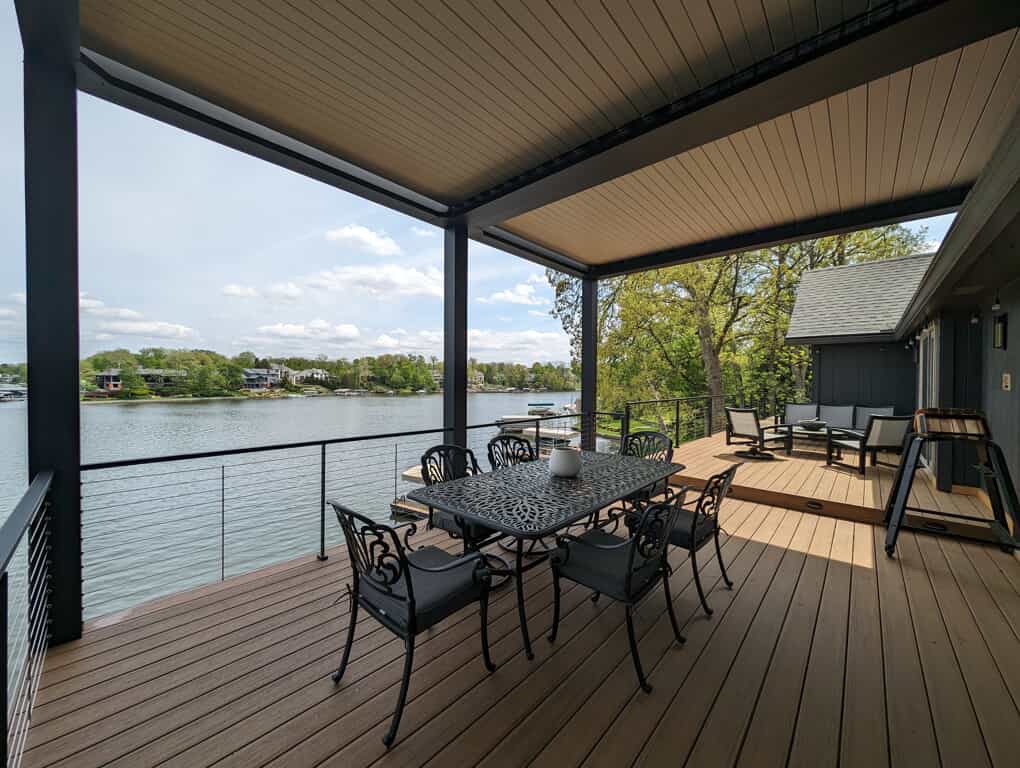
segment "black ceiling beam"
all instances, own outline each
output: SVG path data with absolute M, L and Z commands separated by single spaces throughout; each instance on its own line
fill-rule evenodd
M 888 2 L 718 82 L 652 112 L 453 207 L 452 214 L 466 217 L 473 233 L 665 159 L 990 36 L 1020 24 L 1020 2 L 1001 0 L 901 0 Z
M 800 241 L 828 236 L 952 212 L 961 206 L 970 189 L 968 185 L 945 190 L 822 216 L 637 256 L 593 267 L 592 275 L 598 278 L 614 277 L 625 274 Z
M 352 164 L 259 124 L 83 48 L 80 55 L 78 70 L 78 86 L 81 91 L 340 189 L 431 224 L 445 226 L 448 220 L 448 206 Z
M 550 268 L 578 277 L 590 274 L 591 268 L 556 251 L 552 250 L 498 227 L 491 227 L 475 234 L 471 237 L 478 242 L 492 246 L 543 266 Z

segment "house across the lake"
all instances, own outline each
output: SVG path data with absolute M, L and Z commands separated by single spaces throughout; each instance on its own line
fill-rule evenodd
M 159 392 L 169 386 L 178 383 L 189 375 L 185 369 L 171 369 L 139 367 L 135 370 L 145 383 L 147 388 L 155 392 Z M 95 379 L 97 387 L 108 392 L 118 392 L 123 389 L 122 374 L 123 368 L 110 368 L 96 374 Z
M 242 370 L 243 384 L 243 388 L 249 390 L 265 390 L 280 387 L 284 380 L 283 372 L 280 368 L 272 367 L 270 368 L 246 368 Z

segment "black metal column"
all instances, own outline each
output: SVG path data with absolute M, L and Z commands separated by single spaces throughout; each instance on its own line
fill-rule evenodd
M 458 221 L 445 229 L 444 254 L 444 364 L 443 425 L 447 432 L 444 439 L 458 445 L 467 446 L 467 378 L 468 242 L 467 229 L 463 221 Z
M 79 54 L 79 3 L 75 0 L 17 0 L 16 7 L 24 48 L 25 179 L 28 400 L 28 458 L 30 478 L 42 470 L 53 470 L 51 525 L 52 643 L 64 642 L 81 636 L 82 610 L 80 507 L 78 269 L 76 64 Z
M 596 279 L 585 277 L 582 281 L 581 316 L 581 376 L 582 448 L 586 450 L 594 450 L 596 443 L 595 425 L 596 421 L 597 395 L 596 391 L 597 379 L 598 307 L 598 285 Z

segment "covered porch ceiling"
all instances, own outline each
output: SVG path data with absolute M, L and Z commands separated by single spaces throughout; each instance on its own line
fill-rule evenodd
M 441 226 L 463 222 L 473 238 L 567 272 L 598 277 L 953 210 L 961 205 L 1020 107 L 1020 5 L 989 0 L 794 3 L 727 0 L 572 2 L 509 0 L 505 2 L 294 2 L 82 0 L 79 88 Z

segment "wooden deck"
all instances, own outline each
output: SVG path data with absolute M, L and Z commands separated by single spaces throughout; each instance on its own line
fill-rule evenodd
M 723 506 L 724 552 L 736 587 L 726 590 L 713 560 L 702 564 L 714 616 L 702 615 L 684 556 L 674 551 L 673 593 L 688 642 L 674 646 L 659 590 L 638 610 L 640 646 L 654 691 L 639 693 L 629 657 L 621 607 L 606 599 L 594 605 L 582 587 L 566 590 L 560 636 L 554 646 L 538 637 L 532 662 L 522 652 L 512 592 L 495 594 L 489 620 L 497 673 L 486 675 L 479 657 L 477 613 L 469 608 L 420 637 L 409 701 L 396 746 L 387 754 L 380 740 L 393 711 L 403 646 L 369 618 L 360 622 L 348 677 L 338 688 L 331 681 L 347 619 L 347 601 L 338 599 L 350 571 L 342 548 L 322 564 L 310 558 L 153 603 L 131 613 L 90 624 L 81 640 L 50 651 L 34 713 L 25 766 L 232 766 L 247 768 L 262 766 L 613 766 L 1015 766 L 1020 717 L 1020 561 L 991 547 L 910 533 L 902 536 L 896 560 L 881 555 L 881 527 L 731 499 Z M 548 568 L 527 573 L 528 608 L 535 636 L 550 624 L 552 595 Z M 451 546 L 438 531 L 417 540 Z
M 739 461 L 744 461 L 735 478 L 731 493 L 735 498 L 864 522 L 881 523 L 896 469 L 889 466 L 867 466 L 865 474 L 860 476 L 855 466 L 826 465 L 824 442 L 797 441 L 792 455 L 788 456 L 778 449 L 772 461 L 743 460 L 733 452 L 740 447 L 725 445 L 725 434 L 720 434 L 682 444 L 675 451 L 674 460 L 687 466 L 685 471 L 676 476 L 674 481 L 700 488 L 708 477 Z M 958 489 L 948 494 L 938 490 L 930 473 L 923 469 L 917 476 L 911 496 L 911 506 L 951 513 L 990 518 L 991 512 L 985 500 L 973 489 Z M 938 515 L 910 515 L 911 519 L 925 518 L 937 520 L 940 524 L 990 540 L 983 527 L 954 522 Z M 880 456 L 880 460 L 895 464 L 897 456 Z M 846 454 L 852 462 L 857 455 Z

